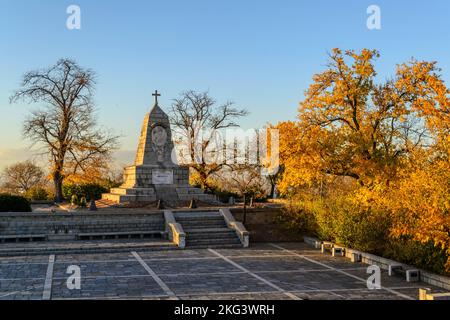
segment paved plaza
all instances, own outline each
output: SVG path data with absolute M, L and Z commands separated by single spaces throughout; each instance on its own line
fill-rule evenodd
M 418 288 L 423 287 L 431 288 L 435 292 L 442 291 L 424 283 L 408 283 L 400 277 L 388 277 L 387 272 L 382 271 L 381 283 L 382 290 L 368 290 L 366 284 L 368 266 L 361 263 L 351 263 L 349 259 L 341 257 L 337 258 L 322 254 L 317 250 L 303 243 L 255 244 L 246 249 L 207 249 L 152 251 L 134 251 L 119 253 L 62 255 L 48 255 L 17 257 L 0 257 L 0 299 L 6 300 L 17 299 L 220 299 L 280 299 L 284 300 L 303 299 L 418 299 Z M 68 289 L 67 280 L 70 275 L 67 271 L 69 266 L 80 266 L 81 274 L 81 289 Z

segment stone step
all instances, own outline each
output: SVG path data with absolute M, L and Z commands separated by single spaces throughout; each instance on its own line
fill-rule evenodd
M 196 244 L 192 245 L 192 244 L 187 247 L 187 249 L 205 249 L 209 248 L 214 249 L 227 249 L 242 248 L 242 244 L 240 243 L 238 244 Z
M 142 196 L 147 195 L 153 195 L 155 194 L 155 190 L 152 188 L 128 188 L 130 189 L 124 188 L 112 188 L 110 191 L 110 193 L 114 194 L 125 195 L 138 195 Z
M 174 215 L 176 219 L 222 219 L 223 221 L 223 216 L 218 213 L 210 212 L 198 212 L 200 213 L 195 212 L 193 213 L 175 213 Z
M 224 221 L 224 218 L 220 216 L 175 216 L 176 220 L 179 221 Z
M 225 219 L 176 219 L 177 222 L 181 224 L 225 224 L 227 223 L 223 220 Z
M 176 189 L 177 193 L 183 195 L 204 194 L 205 194 L 203 190 L 198 188 L 190 187 L 179 187 L 177 188 Z
M 101 209 L 115 207 L 118 205 L 114 202 L 109 200 L 103 199 L 96 201 L 96 207 L 99 209 Z
M 216 227 L 214 226 L 210 227 L 206 227 L 196 226 L 196 228 L 193 228 L 189 229 L 189 232 L 192 233 L 232 233 L 235 231 L 226 227 Z
M 204 230 L 215 229 L 221 229 L 225 230 L 229 229 L 225 226 L 223 225 L 216 225 L 204 226 L 206 225 L 200 226 L 196 225 L 194 226 L 182 226 L 184 231 L 189 233 L 196 230 L 203 230 L 204 233 L 206 231 Z
M 221 239 L 196 239 L 192 240 L 186 239 L 186 244 L 187 246 L 206 245 L 219 245 L 234 244 L 238 244 L 242 245 L 239 239 L 237 237 L 233 239 L 225 239 L 227 240 Z
M 48 243 L 41 245 L 35 243 L 27 245 L 23 244 L 23 247 L 12 246 L 3 244 L 0 248 L 0 256 L 14 256 L 58 254 L 64 254 L 109 253 L 119 252 L 144 251 L 180 250 L 177 245 L 166 241 L 146 241 L 122 242 L 118 241 L 105 243 L 105 241 L 90 241 L 85 243 L 75 242 L 52 243 L 51 245 Z
M 216 223 L 220 222 L 224 222 L 226 221 L 222 218 L 175 218 L 176 221 L 180 223 L 212 223 L 216 222 Z
M 175 218 L 176 221 L 180 223 L 225 223 L 225 220 L 222 218 Z
M 233 233 L 220 234 L 214 233 L 205 233 L 189 234 L 189 233 L 186 235 L 186 239 L 189 240 L 210 239 L 220 239 L 225 240 L 232 239 L 230 240 L 238 239 L 237 235 L 233 231 Z
M 130 202 L 138 202 L 136 201 L 143 202 L 152 202 L 156 201 L 156 195 L 126 195 L 125 195 L 109 193 L 107 194 L 102 194 L 102 199 L 115 202 L 117 203 Z

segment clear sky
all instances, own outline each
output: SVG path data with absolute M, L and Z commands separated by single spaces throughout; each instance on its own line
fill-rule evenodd
M 32 107 L 21 104 L 9 105 L 8 98 L 19 85 L 22 74 L 27 71 L 52 65 L 61 57 L 71 57 L 83 66 L 94 69 L 99 76 L 95 99 L 100 123 L 123 135 L 118 163 L 131 162 L 136 147 L 142 118 L 152 105 L 152 92 L 157 88 L 163 95 L 159 100 L 166 111 L 171 102 L 180 92 L 188 89 L 207 90 L 221 103 L 231 99 L 238 106 L 249 110 L 251 114 L 241 122 L 244 128 L 256 128 L 270 122 L 295 119 L 298 104 L 311 80 L 312 75 L 322 70 L 327 60 L 326 54 L 334 47 L 345 49 L 375 48 L 382 52 L 377 67 L 381 80 L 392 75 L 396 64 L 414 58 L 438 61 L 446 81 L 450 80 L 450 0 L 417 1 L 413 0 L 344 0 L 340 1 L 310 0 L 277 1 L 251 0 L 167 0 L 163 1 L 83 0 L 0 0 L 0 166 L 32 157 L 29 145 L 21 136 L 21 123 Z M 81 8 L 81 30 L 67 30 L 66 25 L 66 8 L 73 3 Z M 381 8 L 381 30 L 370 30 L 366 27 L 367 7 L 373 4 Z

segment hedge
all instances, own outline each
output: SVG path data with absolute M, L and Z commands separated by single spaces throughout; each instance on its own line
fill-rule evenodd
M 85 197 L 89 201 L 93 199 L 96 200 L 101 199 L 102 193 L 107 193 L 108 189 L 100 184 L 90 183 L 85 184 L 67 184 L 63 185 L 63 194 L 64 198 L 70 201 L 74 195 L 79 199 Z
M 25 197 L 7 194 L 0 194 L 0 212 L 31 212 L 32 210 L 29 202 Z

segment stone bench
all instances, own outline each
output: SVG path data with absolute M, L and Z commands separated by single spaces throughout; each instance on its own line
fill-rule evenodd
M 343 257 L 344 255 L 344 249 L 343 247 L 335 246 L 335 244 L 332 248 L 332 256 L 335 257 Z
M 114 239 L 127 238 L 132 238 L 136 236 L 137 236 L 141 239 L 147 237 L 145 236 L 156 237 L 162 237 L 164 233 L 163 231 L 131 231 L 127 232 L 112 232 L 82 233 L 78 233 L 76 237 L 80 240 L 92 240 L 96 238 L 99 239 L 105 239 L 108 237 L 113 237 Z
M 321 245 L 321 251 L 323 254 L 327 252 L 325 251 L 330 251 L 332 256 L 335 257 L 343 257 L 344 255 L 344 250 L 346 250 L 342 247 L 338 246 L 331 242 L 329 242 L 324 241 Z
M 321 248 L 321 253 L 326 253 L 326 251 L 332 251 L 333 247 L 333 243 L 324 241 L 323 243 L 322 241 Z
M 388 268 L 388 274 L 389 276 L 393 276 L 397 274 L 399 274 L 405 277 L 407 282 L 416 282 L 420 281 L 420 271 L 417 269 L 407 269 L 404 265 L 398 264 L 390 264 Z
M 14 235 L 0 235 L 0 242 L 2 243 L 9 242 L 13 242 L 28 241 L 32 242 L 33 241 L 44 241 L 48 238 L 46 234 L 16 234 Z

